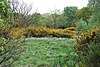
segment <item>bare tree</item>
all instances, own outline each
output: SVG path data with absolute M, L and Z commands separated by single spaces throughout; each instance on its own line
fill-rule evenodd
M 24 27 L 30 25 L 32 21 L 34 18 L 35 17 L 31 15 L 32 5 L 33 4 L 29 4 L 29 5 L 26 3 L 22 1 L 23 2 L 19 2 L 18 0 L 5 0 L 10 3 L 10 7 L 9 10 L 11 13 L 10 19 L 10 23 L 12 23 L 12 26 L 17 27 L 21 27 L 19 26 Z M 35 13 L 36 13 L 36 12 L 35 11 Z

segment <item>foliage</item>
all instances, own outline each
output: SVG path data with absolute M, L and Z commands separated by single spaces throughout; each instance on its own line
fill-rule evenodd
M 87 23 L 85 22 L 86 21 L 80 20 L 74 24 L 76 24 L 76 26 L 77 32 L 81 32 L 85 31 L 90 30 L 95 26 L 99 26 L 99 24 L 89 22 L 87 26 Z
M 83 8 L 76 12 L 76 20 L 80 20 L 81 19 L 87 23 L 87 25 L 88 25 L 90 17 L 92 16 L 93 12 L 93 8 L 91 7 L 83 7 Z
M 99 67 L 100 65 L 100 51 L 99 47 L 100 49 L 100 44 L 99 43 L 95 44 L 96 43 L 92 42 L 89 44 L 84 44 L 79 47 L 80 46 L 77 46 L 78 48 L 77 52 L 79 53 L 81 63 L 80 64 L 80 65 L 83 64 L 85 65 L 81 67 L 97 67 L 95 66 Z M 80 51 L 79 49 L 80 47 Z
M 71 24 L 75 24 L 73 23 L 72 23 L 75 17 L 75 13 L 78 11 L 77 7 L 72 6 L 70 7 L 66 7 L 64 8 L 64 12 L 63 13 L 65 17 L 67 22 L 69 22 L 68 26 L 69 25 L 70 28 Z
M 32 26 L 42 26 L 50 28 L 63 28 L 61 29 L 67 28 L 69 23 L 67 22 L 66 17 L 67 16 L 65 16 L 58 11 L 60 10 L 53 10 L 55 11 L 51 11 L 51 13 L 47 13 L 42 15 L 43 14 L 36 13 L 32 15 L 36 18 L 34 18 Z M 70 24 L 73 25 L 74 27 L 74 24 Z M 74 22 L 74 21 L 73 20 L 73 22 Z
M 86 31 L 82 32 L 79 34 L 79 32 L 76 36 L 76 40 L 77 38 L 78 43 L 83 44 L 89 43 L 95 41 L 93 42 L 98 43 L 100 41 L 99 37 L 100 39 L 100 26 L 97 26 L 95 27 L 91 30 Z
M 32 23 L 33 19 L 33 15 L 30 15 L 30 12 L 32 8 L 32 4 L 29 4 L 29 5 L 26 3 L 22 1 L 23 2 L 19 2 L 19 0 L 6 0 L 6 2 L 10 4 L 9 11 L 10 15 L 9 13 L 9 19 L 8 17 L 6 21 L 9 23 L 10 26 L 15 27 L 24 27 L 28 26 Z
M 4 20 L 0 19 L 0 27 L 4 26 Z
M 100 42 L 100 0 L 89 0 L 89 5 L 86 7 L 81 8 L 83 9 L 78 10 L 77 7 L 65 7 L 63 12 L 61 15 L 58 10 L 54 10 L 51 14 L 47 14 L 43 15 L 39 13 L 36 13 L 36 12 L 31 15 L 30 14 L 31 8 L 32 10 L 32 5 L 28 5 L 25 3 L 19 3 L 19 1 L 17 0 L 0 0 L 0 67 L 16 67 L 16 63 L 19 66 L 26 66 L 30 67 L 35 65 L 35 67 L 95 67 L 100 66 L 100 49 L 99 51 L 100 45 L 99 46 Z M 35 39 L 35 38 L 31 40 L 30 39 L 28 40 L 29 37 L 46 37 L 42 39 L 44 40 L 39 39 Z M 24 45 L 23 40 L 19 38 L 26 38 L 27 44 L 29 45 Z M 77 44 L 76 41 L 73 39 L 64 39 L 60 37 L 74 38 L 77 40 Z M 76 28 L 74 27 L 69 27 L 71 26 L 75 26 L 75 22 L 77 22 L 76 24 Z M 26 50 L 26 52 L 24 52 L 20 55 L 20 53 L 24 50 Z M 57 38 L 53 38 L 47 39 L 50 37 L 59 37 Z M 13 27 L 9 27 L 10 24 Z M 77 29 L 79 31 L 76 33 Z M 20 56 L 20 59 L 17 58 Z M 18 62 L 14 62 L 17 61 L 18 60 Z M 6 24 L 7 26 L 4 25 Z M 68 27 L 70 28 L 65 28 Z M 24 48 L 26 47 L 27 49 Z M 11 65 L 14 64 L 13 66 Z M 8 10 L 9 7 L 9 11 Z
M 1 18 L 4 19 L 6 17 L 8 17 L 8 12 L 9 4 L 3 0 L 0 0 L 0 20 Z
M 74 39 L 60 38 L 34 38 L 32 39 L 26 39 L 27 41 L 27 45 L 24 47 L 26 47 L 26 51 L 22 53 L 20 58 L 18 62 L 15 62 L 15 67 L 21 67 L 19 66 L 24 67 L 28 66 L 33 67 L 75 67 L 79 66 L 79 57 L 77 53 L 74 48 L 75 44 L 76 46 L 76 41 Z
M 83 31 L 88 30 L 88 26 L 87 26 L 86 22 L 85 22 L 81 20 L 77 22 L 76 25 L 77 31 L 79 32 Z
M 0 26 L 0 37 L 1 37 L 8 39 L 9 38 L 9 34 L 8 36 L 9 32 L 9 27 L 2 26 L 1 28 Z
M 89 0 L 89 4 L 87 5 L 98 8 L 99 6 L 100 8 L 99 4 L 100 6 L 100 1 L 98 0 Z
M 93 16 L 91 19 L 92 21 L 90 22 L 99 23 L 99 27 L 100 25 L 100 18 L 99 20 L 100 16 L 100 0 L 89 0 L 89 4 L 88 5 L 94 8 L 93 11 L 94 9 Z
M 93 28 L 92 31 L 93 32 L 97 33 L 96 34 L 95 41 L 95 43 L 100 43 L 100 26 L 97 26 Z
M 12 39 L 9 38 L 9 31 L 10 27 L 6 26 L 8 25 L 8 22 L 6 22 L 9 17 L 9 10 L 8 12 L 9 4 L 5 1 L 7 0 L 0 0 L 0 67 L 11 67 L 14 62 L 18 60 L 19 56 L 23 49 L 21 48 L 25 48 L 20 46 L 25 43 L 23 43 L 23 42 L 18 40 Z
M 45 20 L 45 21 L 40 24 L 45 23 L 45 26 L 49 28 L 67 28 L 68 25 L 67 24 L 65 17 L 63 15 L 56 11 L 54 11 L 50 14 L 44 14 L 43 16 Z
M 94 66 L 92 67 L 99 67 L 100 65 L 100 51 L 99 47 L 100 49 L 100 44 L 91 43 L 89 46 L 89 51 L 87 57 L 89 60 L 88 60 L 91 64 L 92 65 Z
M 61 14 L 59 15 L 57 15 L 55 24 L 55 28 L 63 28 L 61 29 L 67 28 L 68 25 L 67 24 L 65 17 Z
M 59 29 L 52 29 L 44 27 L 27 27 L 25 28 L 12 28 L 10 31 L 9 36 L 12 38 L 22 38 L 27 37 L 25 38 L 30 37 L 73 37 L 75 34 L 75 30 L 74 26 L 73 28 Z
M 79 52 L 79 56 L 82 57 L 80 59 L 82 64 L 86 65 L 84 66 L 87 67 L 91 67 L 100 66 L 100 49 L 99 51 L 100 45 L 100 26 L 97 26 L 95 27 L 91 30 L 90 31 L 84 32 L 79 35 L 78 34 L 76 40 L 77 38 L 77 43 L 76 47 L 78 52 Z
M 0 37 L 0 67 L 11 67 L 14 62 L 18 60 L 20 54 L 24 48 L 25 47 L 21 47 L 21 44 L 23 44 L 21 41 L 17 40 L 5 39 Z M 22 50 L 22 48 L 23 48 L 23 49 Z
M 44 26 L 45 27 L 47 23 L 45 22 L 49 21 L 45 19 L 42 15 L 43 14 L 38 13 L 34 13 L 33 16 L 33 20 L 31 26 L 36 26 L 34 27 L 40 26 Z

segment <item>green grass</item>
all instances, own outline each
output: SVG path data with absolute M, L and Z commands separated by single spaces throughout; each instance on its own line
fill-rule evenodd
M 56 38 L 50 38 L 48 39 L 27 39 L 27 43 L 28 44 L 24 45 L 26 49 L 23 53 L 22 52 L 20 58 L 15 64 L 14 62 L 15 67 L 29 67 L 27 66 L 34 67 L 60 67 L 58 66 L 63 67 L 67 66 L 70 67 L 75 67 L 75 65 L 77 65 L 78 60 L 78 56 L 74 48 L 74 45 L 76 45 L 76 41 L 72 39 L 62 38 L 64 39 Z

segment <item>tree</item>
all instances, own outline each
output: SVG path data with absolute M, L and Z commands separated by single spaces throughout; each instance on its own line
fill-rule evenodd
M 89 1 L 88 5 L 94 7 L 98 8 L 99 6 L 100 8 L 100 0 L 89 0 L 88 3 Z
M 60 11 L 56 9 L 50 12 L 52 13 L 49 14 L 44 14 L 43 16 L 45 17 L 46 25 L 47 27 L 52 28 L 64 28 L 68 26 L 66 25 L 67 23 L 64 16 L 59 12 Z
M 29 5 L 22 1 L 22 3 L 21 3 L 17 0 L 7 0 L 8 3 L 10 3 L 10 8 L 9 9 L 10 13 L 9 22 L 13 27 L 24 27 L 28 26 L 32 23 L 33 17 L 30 13 L 32 9 L 32 4 L 29 4 Z
M 58 15 L 56 23 L 56 28 L 62 28 L 63 29 L 68 27 L 67 22 L 65 18 L 66 17 L 62 15 L 64 14 L 59 14 L 61 15 Z
M 77 11 L 75 16 L 76 20 L 80 21 L 79 20 L 81 19 L 87 23 L 87 25 L 88 25 L 90 17 L 92 16 L 93 12 L 93 8 L 91 7 L 83 7 L 83 8 L 78 11 Z
M 100 23 L 100 0 L 89 0 L 89 2 L 88 6 L 94 7 L 93 8 L 94 12 L 93 13 L 92 21 L 95 22 L 96 22 Z
M 7 25 L 7 21 L 5 24 L 6 19 L 9 17 L 9 12 L 8 7 L 9 9 L 9 3 L 8 3 L 4 0 L 0 0 L 0 25 L 1 27 Z
M 53 24 L 53 28 L 56 28 L 57 19 L 59 15 L 59 10 L 55 9 L 56 10 L 51 11 L 51 23 Z
M 78 10 L 77 7 L 70 6 L 72 7 L 65 7 L 63 13 L 64 17 L 65 16 L 67 23 L 68 21 L 68 26 L 72 26 L 70 25 L 74 23 L 72 23 L 74 18 L 75 18 L 75 14 L 77 11 Z
M 34 13 L 33 16 L 32 26 L 45 26 L 44 23 L 46 23 L 42 21 L 45 19 L 40 13 Z
M 3 0 L 0 0 L 0 19 L 5 19 L 3 18 L 8 17 L 8 12 L 9 4 Z

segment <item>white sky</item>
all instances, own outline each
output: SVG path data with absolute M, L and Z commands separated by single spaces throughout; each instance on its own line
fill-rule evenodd
M 33 11 L 34 11 L 38 10 L 36 11 L 40 13 L 44 14 L 42 13 L 47 13 L 55 9 L 60 9 L 60 11 L 63 11 L 64 7 L 69 6 L 78 6 L 76 7 L 81 8 L 87 6 L 88 0 L 23 0 L 24 2 L 28 3 L 32 3 L 33 7 Z M 20 1 L 21 1 L 21 0 L 20 0 Z

